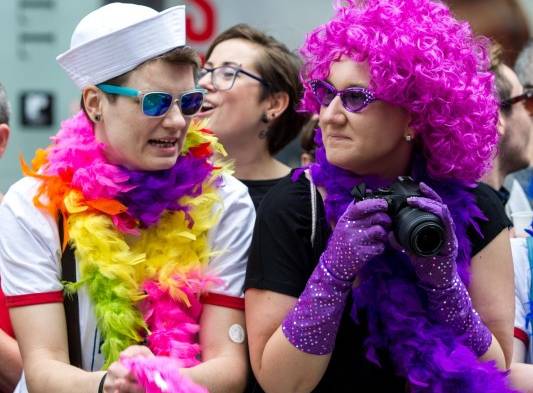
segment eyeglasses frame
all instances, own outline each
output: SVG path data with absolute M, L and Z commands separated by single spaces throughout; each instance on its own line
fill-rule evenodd
M 503 109 L 509 109 L 515 104 L 519 102 L 533 98 L 533 88 L 525 89 L 524 93 L 520 94 L 520 95 L 509 98 L 500 102 L 500 108 Z
M 102 84 L 95 85 L 103 92 L 109 94 L 131 97 L 138 99 L 140 103 L 140 107 L 141 111 L 145 116 L 157 118 L 164 117 L 168 112 L 171 109 L 172 105 L 170 105 L 166 112 L 160 115 L 155 116 L 151 116 L 144 113 L 143 108 L 143 104 L 144 98 L 147 94 L 156 93 L 161 93 L 170 95 L 172 98 L 172 104 L 173 104 L 179 101 L 178 106 L 180 109 L 180 111 L 184 117 L 190 117 L 195 116 L 197 112 L 191 115 L 187 115 L 182 112 L 181 107 L 181 100 L 184 95 L 192 93 L 201 92 L 205 98 L 206 90 L 201 88 L 196 88 L 189 90 L 183 92 L 176 96 L 167 92 L 161 91 L 143 91 L 129 87 L 107 84 L 102 83 Z
M 200 75 L 202 71 L 206 71 L 206 73 L 198 77 L 201 78 L 210 73 L 211 73 L 211 82 L 215 88 L 219 91 L 226 91 L 231 90 L 234 85 L 236 79 L 238 74 L 241 73 L 261 83 L 265 87 L 269 87 L 269 84 L 263 78 L 253 74 L 243 69 L 239 66 L 235 66 L 226 64 L 221 66 L 209 68 L 207 67 L 202 67 L 200 71 Z M 214 72 L 218 69 L 223 68 L 232 68 L 235 72 L 233 79 L 229 88 L 225 89 L 218 89 L 213 82 L 213 78 Z
M 327 82 L 322 80 L 317 79 L 313 79 L 309 81 L 314 97 L 321 106 L 326 107 L 330 105 L 331 101 L 327 106 L 322 104 L 318 99 L 317 94 L 317 84 L 323 84 L 330 88 L 330 89 L 336 96 L 340 96 L 342 105 L 344 109 L 351 113 L 357 113 L 361 111 L 369 105 L 378 99 L 370 89 L 363 87 L 359 87 L 355 86 L 351 87 L 341 90 L 337 90 L 334 86 Z M 359 109 L 354 111 L 347 108 L 342 99 L 342 93 L 353 91 L 364 93 L 363 94 L 365 98 L 362 105 Z

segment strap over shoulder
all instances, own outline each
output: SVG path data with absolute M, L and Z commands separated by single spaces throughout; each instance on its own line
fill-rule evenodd
M 67 328 L 69 354 L 70 364 L 77 367 L 82 368 L 81 343 L 79 319 L 79 305 L 77 293 L 72 293 L 64 296 L 64 305 Z M 62 281 L 76 282 L 76 264 L 74 252 L 71 246 L 67 245 L 62 254 L 61 260 L 62 270 Z M 60 240 L 60 244 L 63 244 L 63 230 L 64 224 L 63 217 L 60 213 L 58 221 L 58 225 Z

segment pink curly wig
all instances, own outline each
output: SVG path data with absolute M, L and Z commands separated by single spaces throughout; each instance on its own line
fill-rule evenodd
M 411 126 L 418 138 L 427 161 L 427 170 L 433 178 L 452 178 L 469 182 L 478 180 L 488 169 L 496 147 L 498 106 L 492 76 L 489 71 L 488 40 L 474 37 L 468 23 L 456 21 L 446 6 L 440 2 L 428 0 L 348 0 L 335 2 L 335 16 L 327 23 L 318 27 L 309 34 L 301 50 L 305 63 L 302 76 L 305 86 L 305 91 L 302 106 L 304 110 L 318 113 L 319 106 L 313 97 L 308 83 L 309 79 L 324 79 L 328 76 L 331 64 L 344 55 L 358 62 L 368 62 L 371 80 L 370 87 L 380 99 L 406 109 L 412 116 Z

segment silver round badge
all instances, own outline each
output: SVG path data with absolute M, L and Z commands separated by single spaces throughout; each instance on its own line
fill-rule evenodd
M 229 328 L 228 332 L 230 340 L 235 343 L 243 343 L 245 339 L 245 334 L 244 330 L 242 326 L 238 324 L 234 324 L 229 327 Z

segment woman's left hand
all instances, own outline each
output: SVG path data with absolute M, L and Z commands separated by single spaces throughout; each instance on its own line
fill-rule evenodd
M 454 224 L 447 206 L 443 203 L 441 198 L 428 186 L 424 183 L 419 184 L 420 191 L 423 196 L 411 197 L 407 199 L 407 203 L 414 208 L 431 213 L 439 217 L 444 227 L 444 243 L 438 255 L 426 257 L 410 253 L 410 258 L 417 276 L 424 287 L 433 288 L 446 288 L 452 285 L 452 281 L 457 277 L 456 261 L 458 250 L 458 244 L 454 229 Z
M 145 393 L 145 390 L 137 382 L 135 377 L 119 360 L 112 363 L 108 369 L 106 379 L 104 383 L 104 393 Z M 129 357 L 150 357 L 155 355 L 145 346 L 134 345 L 129 347 L 120 353 L 120 358 Z

